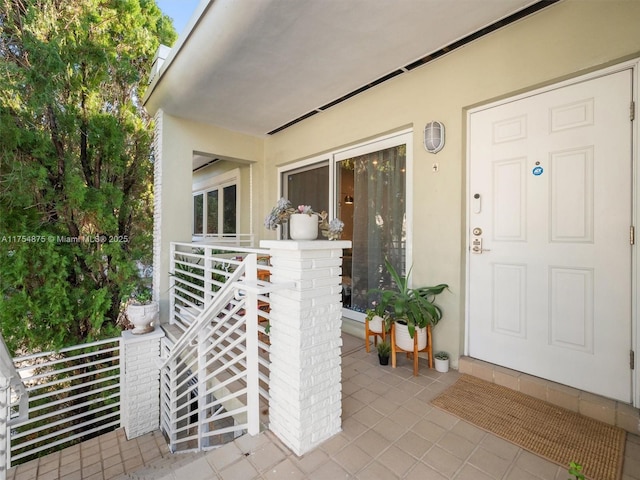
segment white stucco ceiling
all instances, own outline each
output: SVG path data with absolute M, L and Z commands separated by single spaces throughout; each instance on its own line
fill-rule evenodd
M 531 0 L 202 0 L 188 27 L 175 44 L 145 96 L 145 106 L 153 114 L 159 107 L 169 114 L 219 126 L 232 130 L 257 135 L 263 135 L 414 62 L 537 2 Z

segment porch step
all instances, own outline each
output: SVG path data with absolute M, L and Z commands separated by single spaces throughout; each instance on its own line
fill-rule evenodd
M 550 381 L 466 356 L 461 356 L 459 360 L 458 369 L 460 373 L 468 374 L 486 381 L 507 387 L 583 415 L 610 425 L 614 425 L 636 435 L 640 435 L 640 410 L 635 408 L 631 405 L 586 392 Z

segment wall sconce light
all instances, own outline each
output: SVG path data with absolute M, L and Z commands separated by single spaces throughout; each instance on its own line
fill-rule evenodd
M 354 202 L 353 196 L 349 195 L 346 195 L 344 199 L 344 203 L 348 205 L 352 205 Z
M 432 121 L 427 124 L 424 129 L 424 146 L 427 151 L 434 154 L 440 151 L 444 147 L 445 141 L 445 129 L 444 124 L 438 121 Z

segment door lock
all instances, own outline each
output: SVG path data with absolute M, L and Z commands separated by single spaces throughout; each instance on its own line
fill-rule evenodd
M 471 249 L 472 253 L 476 254 L 480 254 L 486 251 L 490 251 L 490 249 L 483 249 L 483 242 L 482 238 L 474 238 L 472 241 Z

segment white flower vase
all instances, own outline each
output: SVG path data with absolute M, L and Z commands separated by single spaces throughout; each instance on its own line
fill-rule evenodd
M 317 214 L 291 214 L 289 221 L 289 235 L 292 240 L 313 240 L 317 239 L 318 234 L 319 218 Z
M 374 315 L 369 321 L 368 319 L 369 325 L 369 329 L 371 332 L 378 333 L 382 333 L 383 329 L 383 318 L 377 315 Z
M 414 339 L 409 334 L 407 325 L 396 322 L 395 325 L 395 342 L 398 348 L 403 349 L 401 350 L 412 352 L 414 349 Z M 416 328 L 415 333 L 418 337 L 418 352 L 427 347 L 427 329 L 426 328 Z
M 150 332 L 154 330 L 152 323 L 157 319 L 159 308 L 157 301 L 150 304 L 143 305 L 135 304 L 129 304 L 127 307 L 127 316 L 130 322 L 134 325 L 133 334 L 142 334 Z

